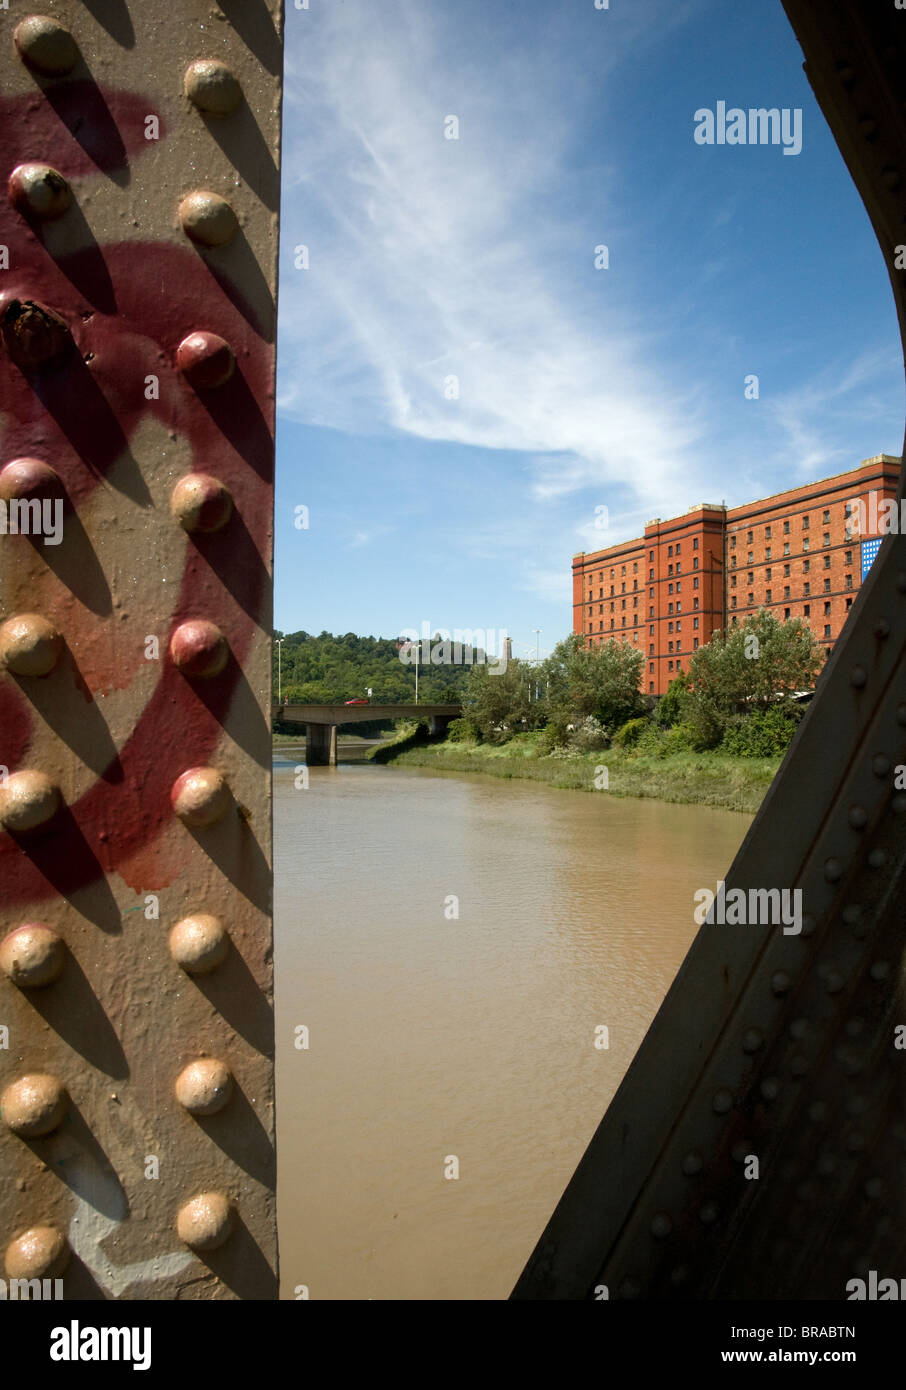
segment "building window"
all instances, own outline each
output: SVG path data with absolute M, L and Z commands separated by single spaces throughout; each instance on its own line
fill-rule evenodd
M 789 599 L 790 595 L 790 586 L 784 586 L 784 599 Z
M 622 582 L 621 587 L 621 594 L 625 594 L 626 590 L 626 584 Z
M 668 558 L 671 558 L 673 555 L 673 546 L 669 544 L 668 549 Z
M 736 535 L 732 534 L 730 537 L 730 548 L 734 549 L 736 545 Z
M 736 608 L 736 595 L 732 595 L 730 600 L 730 604 L 731 608 Z
M 830 510 L 825 510 L 823 514 L 823 522 L 826 526 L 830 521 Z
M 693 569 L 696 570 L 698 569 L 698 557 L 693 557 Z
M 765 539 L 771 539 L 771 526 L 768 524 L 765 528 Z
M 615 626 L 615 622 L 614 618 L 610 618 L 610 629 L 613 630 Z
M 633 572 L 635 575 L 638 571 L 638 562 L 634 562 L 633 565 Z
M 679 574 L 681 573 L 681 564 L 677 561 L 676 568 L 676 573 Z
M 735 568 L 736 564 L 736 557 L 734 556 L 732 557 L 731 558 L 731 568 Z
M 633 597 L 633 607 L 636 608 L 638 607 L 638 596 Z
M 852 550 L 847 550 L 844 557 L 845 563 L 848 566 L 852 564 Z
M 649 646 L 649 655 L 652 656 L 654 655 L 654 645 L 652 642 Z
M 808 551 L 810 547 L 810 542 L 808 536 L 803 539 L 803 551 Z
M 748 606 L 752 606 L 754 601 L 754 596 L 753 592 L 749 592 L 747 596 L 747 602 Z
M 668 603 L 668 613 L 671 614 L 673 613 L 673 603 L 671 602 L 672 603 Z
M 845 588 L 852 588 L 853 579 L 851 574 L 847 574 L 845 577 Z
M 694 637 L 693 646 L 693 650 L 698 650 L 699 646 L 699 639 Z
M 638 623 L 638 614 L 634 614 L 633 621 L 635 627 Z M 634 640 L 637 640 L 637 635 L 634 635 Z
M 681 590 L 681 581 L 677 581 L 676 586 L 676 591 L 678 594 Z
M 787 557 L 790 553 L 790 543 L 785 541 L 783 548 L 783 555 Z
M 804 595 L 809 598 L 810 595 L 810 583 L 805 581 L 804 586 Z
M 831 537 L 829 532 L 825 532 L 823 535 L 823 546 L 830 546 L 831 542 Z
M 650 568 L 649 573 L 649 581 L 653 581 L 654 577 L 654 570 Z
M 749 530 L 747 533 L 747 543 L 753 543 L 753 531 Z
M 625 576 L 626 574 L 626 567 L 624 564 L 621 569 L 621 576 Z
M 672 620 L 668 623 L 668 632 L 672 634 L 674 629 Z
M 825 601 L 824 606 L 824 616 L 830 616 L 831 610 L 831 604 L 829 601 Z
M 654 616 L 654 610 L 653 606 L 649 608 L 649 618 L 653 618 Z
M 633 581 L 633 592 L 637 591 L 639 586 L 638 584 L 638 580 L 637 579 Z
M 848 611 L 851 607 L 853 602 L 852 598 L 846 598 L 846 608 Z
M 693 589 L 696 590 L 699 588 L 699 579 L 696 575 L 693 579 Z M 733 578 L 735 579 L 735 575 Z
M 693 608 L 697 610 L 699 606 L 699 601 L 698 597 L 694 597 L 693 602 Z
M 650 680 L 649 685 L 649 693 L 654 693 L 654 682 Z M 651 669 L 653 670 L 653 666 Z
M 681 602 L 678 601 L 676 605 L 676 609 L 677 613 L 681 612 Z
M 766 569 L 765 576 L 765 580 L 769 582 L 772 577 L 772 570 L 770 567 Z
M 649 630 L 651 636 L 653 637 L 655 633 L 655 629 L 652 625 Z M 653 609 L 652 611 L 652 615 L 649 616 L 653 616 Z
M 783 567 L 783 577 L 790 577 L 790 565 L 786 563 Z
M 823 591 L 826 593 L 830 592 L 831 586 L 831 582 L 828 578 L 824 580 Z
M 770 604 L 772 601 L 772 590 L 767 588 L 766 593 L 766 603 Z
M 735 589 L 737 582 L 737 578 L 734 574 L 730 578 L 730 587 Z
M 669 659 L 668 664 L 668 671 L 672 672 L 673 668 L 673 661 Z
M 772 547 L 767 547 L 765 551 L 765 560 L 770 560 L 772 557 Z
M 754 553 L 750 550 L 747 555 L 747 563 L 750 565 L 754 563 Z
M 610 612 L 613 613 L 615 609 L 615 602 L 612 601 L 610 604 Z
M 810 526 L 810 519 L 808 515 L 804 515 L 802 519 L 802 526 L 803 530 L 807 530 Z
M 693 629 L 698 631 L 699 625 L 699 620 L 696 616 L 693 620 Z
M 697 550 L 699 547 L 699 541 L 698 537 L 693 537 L 693 550 Z
M 747 577 L 748 583 L 751 584 L 754 582 L 754 572 L 750 571 Z
M 622 615 L 621 622 L 622 627 L 626 627 L 626 617 Z
M 653 565 L 654 557 L 654 552 L 653 550 L 649 552 L 649 563 Z
M 614 596 L 615 588 L 614 590 L 614 585 L 610 585 L 610 597 L 613 598 Z
M 676 545 L 676 553 L 677 557 L 680 554 L 681 550 L 681 542 L 677 542 Z
M 803 609 L 803 614 L 805 618 L 810 618 L 810 605 L 806 604 Z
M 810 559 L 804 559 L 803 564 L 803 573 L 810 573 Z
M 673 584 L 672 582 L 668 584 L 668 594 L 672 594 L 674 590 L 673 588 Z
M 674 646 L 673 642 L 672 640 L 668 642 L 668 650 L 671 654 L 673 652 Z
M 678 634 L 681 630 L 681 622 L 679 619 L 676 623 L 676 631 Z
M 784 612 L 784 620 L 789 620 L 790 616 L 790 609 L 785 607 Z
M 826 554 L 823 558 L 824 563 L 823 564 L 824 569 L 831 569 L 831 558 L 830 554 Z
M 825 625 L 824 630 L 824 637 L 826 640 L 831 638 L 831 625 Z
M 786 535 L 790 534 L 790 524 L 789 520 L 785 520 L 783 524 L 783 534 Z

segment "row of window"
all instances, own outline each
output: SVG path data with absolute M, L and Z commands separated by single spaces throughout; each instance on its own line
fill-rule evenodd
M 774 591 L 770 588 L 766 588 L 763 602 L 770 605 L 775 601 L 772 596 Z M 806 580 L 803 584 L 803 598 L 811 598 L 811 583 Z M 831 580 L 826 578 L 823 582 L 823 593 L 831 593 Z M 785 585 L 783 589 L 783 600 L 789 600 L 791 596 L 791 586 Z M 747 607 L 755 604 L 754 590 L 747 593 Z M 852 576 L 847 574 L 844 586 L 847 590 L 852 588 Z M 737 605 L 737 595 L 730 595 L 730 607 L 734 609 Z
M 805 514 L 800 518 L 802 530 L 810 530 L 810 514 Z M 823 509 L 822 520 L 823 525 L 829 525 L 831 520 L 831 508 Z M 788 536 L 791 532 L 791 521 L 787 519 L 782 522 L 782 533 Z M 764 540 L 772 539 L 772 524 L 765 524 L 764 529 Z M 852 514 L 852 503 L 846 502 L 844 510 L 844 520 L 849 519 Z M 729 543 L 731 548 L 735 548 L 737 533 L 730 532 Z M 754 538 L 754 530 L 750 528 L 747 532 L 747 543 L 752 545 Z
M 828 570 L 832 569 L 832 555 L 826 553 L 823 557 L 823 569 Z M 847 550 L 844 554 L 844 562 L 846 567 L 852 567 L 852 551 Z M 807 558 L 802 561 L 802 570 L 803 574 L 809 573 L 811 568 L 811 560 Z M 765 581 L 770 582 L 772 578 L 772 567 L 766 567 L 764 574 Z M 788 563 L 783 565 L 783 577 L 789 577 L 791 573 L 791 567 Z M 730 588 L 736 587 L 737 575 L 730 575 Z M 754 583 L 754 571 L 749 571 L 747 576 L 749 585 Z M 847 577 L 849 581 L 848 588 L 851 583 L 851 575 Z

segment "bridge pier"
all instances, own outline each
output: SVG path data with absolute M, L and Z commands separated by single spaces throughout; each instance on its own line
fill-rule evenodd
M 429 719 L 429 732 L 432 737 L 440 737 L 445 735 L 451 719 L 457 716 L 432 714 Z
M 337 726 L 333 724 L 319 724 L 309 723 L 306 727 L 306 765 L 311 766 L 337 766 Z

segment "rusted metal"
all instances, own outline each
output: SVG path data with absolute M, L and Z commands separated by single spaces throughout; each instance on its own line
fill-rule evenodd
M 904 890 L 906 886 L 906 796 L 896 781 L 906 762 L 906 557 L 902 535 L 890 535 L 884 542 L 819 683 L 818 693 L 726 879 L 726 892 L 774 887 L 803 892 L 801 933 L 774 926 L 705 924 L 513 1293 L 517 1299 L 847 1299 L 863 1280 L 902 1276 L 906 1251 L 906 1202 L 902 1178 L 906 1136 L 906 1079 L 896 1029 L 906 1023 L 903 973 Z M 903 272 L 896 269 L 897 245 L 906 241 L 906 19 L 888 0 L 784 0 L 805 55 L 808 76 L 867 208 L 889 267 L 902 331 L 905 326 Z
M 63 1275 L 65 1298 L 275 1298 L 276 1290 L 270 821 L 270 663 L 276 271 L 282 3 L 254 0 L 255 45 L 235 7 L 172 0 L 104 6 L 46 0 L 39 14 L 0 12 L 0 67 L 6 174 L 0 217 L 0 500 L 29 522 L 0 537 L 0 1044 L 0 1243 L 7 1277 Z

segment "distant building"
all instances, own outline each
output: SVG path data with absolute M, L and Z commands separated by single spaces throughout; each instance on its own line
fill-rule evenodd
M 596 644 L 609 640 L 629 641 L 646 655 L 641 690 L 659 696 L 715 630 L 727 628 L 764 608 L 780 619 L 803 618 L 829 656 L 855 596 L 876 553 L 879 541 L 859 531 L 851 503 L 862 500 L 868 515 L 870 494 L 877 500 L 896 497 L 901 459 L 879 454 L 851 471 L 730 509 L 720 504 L 700 503 L 678 518 L 646 524 L 644 536 L 592 553 L 581 552 L 573 558 L 573 630 Z

